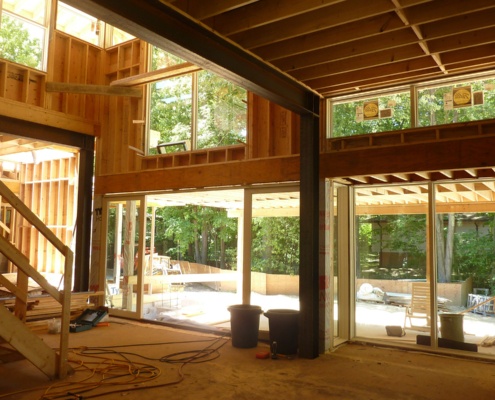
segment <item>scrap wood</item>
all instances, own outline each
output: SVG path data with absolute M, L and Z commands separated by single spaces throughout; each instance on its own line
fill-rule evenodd
M 28 307 L 26 316 L 26 320 L 29 321 L 59 317 L 62 311 L 62 305 L 52 297 L 47 295 L 28 297 Z M 105 293 L 101 291 L 102 292 L 79 292 L 71 293 L 71 299 L 70 308 L 71 316 L 81 312 L 85 309 L 95 305 L 89 302 L 89 297 L 103 295 Z M 15 305 L 15 298 L 10 298 L 7 300 L 0 299 L 0 303 L 2 303 L 12 311 Z
M 480 346 L 485 347 L 490 347 L 495 345 L 495 336 L 486 336 L 482 341 L 480 344 Z

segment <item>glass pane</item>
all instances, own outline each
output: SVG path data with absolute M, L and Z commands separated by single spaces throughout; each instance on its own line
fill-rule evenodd
M 174 324 L 200 324 L 205 328 L 212 326 L 227 325 L 230 317 L 227 308 L 236 297 L 238 274 L 236 270 L 237 256 L 237 218 L 228 216 L 226 209 L 194 205 L 195 195 L 188 199 L 186 195 L 178 193 L 180 200 L 175 200 L 174 194 L 148 196 L 148 204 L 156 204 L 155 208 L 147 208 L 146 254 L 144 261 L 144 275 L 143 318 Z M 214 192 L 208 197 L 215 197 Z
M 246 142 L 247 104 L 247 97 L 246 90 L 227 81 L 207 71 L 202 71 L 198 73 L 198 121 L 197 148 L 207 148 L 221 146 L 232 145 Z
M 495 118 L 495 78 L 487 79 L 427 88 L 418 90 L 418 122 L 419 126 L 428 126 Z M 457 101 L 457 93 L 463 101 Z
M 40 26 L 15 17 L 6 13 L 2 14 L 0 29 L 0 57 L 21 64 L 38 69 L 42 69 L 43 52 L 43 48 L 45 29 Z
M 137 260 L 138 252 L 139 212 L 140 201 L 130 201 L 109 203 L 108 222 L 106 279 L 107 291 L 106 304 L 109 308 L 113 308 L 132 312 L 136 312 L 137 296 L 139 295 L 137 277 L 138 273 Z
M 373 99 L 365 100 L 361 99 L 354 101 L 332 104 L 331 117 L 331 137 L 338 137 L 405 129 L 411 128 L 411 119 L 410 96 L 409 92 L 379 96 Z
M 471 183 L 465 182 L 453 184 L 435 184 L 436 192 L 437 285 L 440 331 L 440 338 L 466 343 L 463 349 L 468 350 L 490 353 L 490 347 L 479 346 L 485 338 L 495 336 L 494 300 L 495 292 L 495 214 L 495 208 L 480 207 L 479 202 L 485 203 L 485 197 L 470 195 L 474 193 L 490 193 L 494 182 L 481 182 Z M 445 343 L 439 340 L 439 346 L 450 345 L 449 341 Z
M 151 70 L 157 70 L 165 68 L 184 63 L 184 60 L 180 59 L 180 58 L 157 47 L 153 46 L 152 49 L 152 55 Z
M 299 254 L 300 230 L 299 207 L 294 208 L 290 213 L 288 209 L 281 213 L 270 207 L 270 202 L 274 201 L 281 196 L 285 198 L 290 198 L 290 193 L 265 193 L 253 195 L 253 204 L 259 204 L 266 203 L 268 213 L 253 208 L 252 231 L 251 266 L 251 304 L 259 306 L 265 311 L 281 309 L 294 310 L 299 310 Z M 260 323 L 260 330 L 269 331 L 269 322 L 267 317 L 262 316 Z M 298 207 L 298 195 L 293 195 Z
M 59 2 L 57 16 L 56 29 L 95 45 L 101 46 L 104 32 L 104 23 L 91 16 L 61 2 Z
M 415 288 L 419 282 L 426 283 L 428 274 L 427 257 L 427 237 L 428 185 L 409 185 L 400 187 L 392 186 L 357 188 L 355 193 L 356 215 L 356 244 L 357 248 L 356 271 L 356 336 L 384 339 L 398 339 L 415 343 L 417 334 L 429 334 L 429 316 L 425 315 L 412 318 L 406 312 L 411 305 Z M 405 327 L 408 334 L 402 337 Z M 395 329 L 398 336 L 393 335 Z
M 106 29 L 109 37 L 108 39 L 108 43 L 106 43 L 106 46 L 109 47 L 114 46 L 127 41 L 131 40 L 135 38 L 134 36 L 124 31 L 110 25 L 106 24 Z
M 1 4 L 4 10 L 8 10 L 15 14 L 31 21 L 33 21 L 44 26 L 45 24 L 46 4 L 46 0 L 3 0 Z
M 173 143 L 190 140 L 191 136 L 192 116 L 192 75 L 187 75 L 162 81 L 151 85 L 151 101 L 150 108 L 151 112 L 150 123 L 149 148 L 149 154 L 158 154 L 157 145 L 167 143 Z M 168 149 L 178 151 L 172 146 L 168 146 Z
M 334 309 L 333 311 L 334 325 L 333 332 L 334 338 L 339 337 L 339 320 L 340 322 L 339 313 L 339 268 L 338 235 L 339 228 L 338 221 L 338 209 L 339 209 L 337 201 L 338 197 L 337 196 L 338 187 L 336 184 L 333 188 L 333 194 L 332 192 L 333 200 L 332 204 L 333 210 L 333 222 L 331 225 L 333 228 L 333 241 L 332 246 L 333 256 L 331 259 L 333 263 L 332 269 L 333 275 L 333 288 L 334 292 L 333 301 L 334 301 L 333 305 Z

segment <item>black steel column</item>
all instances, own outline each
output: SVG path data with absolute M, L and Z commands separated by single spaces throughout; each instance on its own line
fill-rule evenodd
M 77 292 L 85 291 L 89 291 L 89 285 L 91 237 L 92 215 L 93 182 L 94 166 L 94 137 L 86 137 L 86 146 L 80 150 L 79 157 L 79 177 L 77 199 L 77 210 L 75 240 L 75 253 L 74 258 L 75 262 L 74 277 L 74 285 L 73 290 Z
M 319 216 L 319 114 L 317 109 L 315 114 L 301 114 L 301 139 L 300 162 L 300 269 L 299 273 L 300 323 L 299 330 L 300 334 L 299 347 L 299 356 L 306 358 L 316 358 L 319 354 Z M 316 107 L 320 106 L 317 97 L 315 99 Z

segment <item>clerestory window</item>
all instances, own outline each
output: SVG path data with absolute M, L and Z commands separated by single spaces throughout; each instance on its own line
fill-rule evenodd
M 60 1 L 58 3 L 56 29 L 84 41 L 103 48 L 107 48 L 125 42 L 135 37 L 94 17 L 64 3 Z

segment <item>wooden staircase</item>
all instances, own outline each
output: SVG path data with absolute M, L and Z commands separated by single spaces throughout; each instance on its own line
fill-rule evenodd
M 69 366 L 67 361 L 70 314 L 72 275 L 73 253 L 70 248 L 60 241 L 46 225 L 0 180 L 0 196 L 21 214 L 25 220 L 34 226 L 41 233 L 63 254 L 65 259 L 63 284 L 64 290 L 59 291 L 55 288 L 34 268 L 30 264 L 28 259 L 11 243 L 0 234 L 0 252 L 18 268 L 16 285 L 0 274 L 0 283 L 15 295 L 15 305 L 12 313 L 6 306 L 0 305 L 0 337 L 32 363 L 51 379 L 59 378 L 63 379 L 69 371 Z M 60 343 L 58 350 L 53 350 L 44 342 L 25 324 L 28 298 L 28 280 L 30 276 L 41 288 L 62 305 Z

